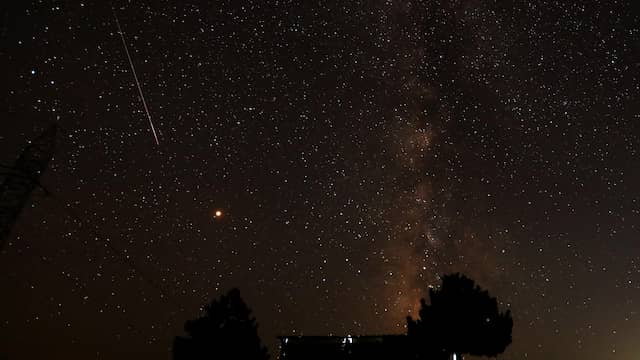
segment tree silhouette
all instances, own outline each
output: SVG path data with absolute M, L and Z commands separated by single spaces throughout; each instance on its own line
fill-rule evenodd
M 419 357 L 433 359 L 447 359 L 453 354 L 470 354 L 476 356 L 483 356 L 494 357 L 503 352 L 512 340 L 511 336 L 513 323 L 509 309 L 503 313 L 499 312 L 496 299 L 490 296 L 488 292 L 483 290 L 472 280 L 460 274 L 443 275 L 441 288 L 437 289 L 430 289 L 429 294 L 431 305 L 427 305 L 425 299 L 421 299 L 420 319 L 414 320 L 409 316 L 407 320 L 408 324 L 408 334 Z
M 187 321 L 184 327 L 189 337 L 176 337 L 173 346 L 173 356 L 175 360 L 196 359 L 232 359 L 265 360 L 269 359 L 266 347 L 262 346 L 257 331 L 257 322 L 251 315 L 251 311 L 241 298 L 239 289 L 232 289 L 226 295 L 222 295 L 220 300 L 214 300 L 210 305 L 206 306 L 204 316 L 194 320 Z

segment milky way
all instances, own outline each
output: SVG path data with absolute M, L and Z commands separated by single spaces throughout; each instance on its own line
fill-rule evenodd
M 53 196 L 35 191 L 0 257 L 2 303 L 0 354 L 14 358 L 114 358 L 169 357 L 172 337 L 182 334 L 184 321 L 198 316 L 201 306 L 236 286 L 260 322 L 260 335 L 275 356 L 275 335 L 380 334 L 405 332 L 405 317 L 416 312 L 419 301 L 445 272 L 462 272 L 476 280 L 514 314 L 514 341 L 502 359 L 629 359 L 637 355 L 639 285 L 640 159 L 638 11 L 633 3 L 437 1 L 200 2 L 167 0 L 162 2 L 114 2 L 119 21 L 127 25 L 127 38 L 115 29 L 110 4 L 90 1 L 75 4 L 27 1 L 3 6 L 0 64 L 4 69 L 0 163 L 11 164 L 24 146 L 54 120 L 61 128 L 54 158 L 41 180 Z M 133 94 L 144 88 L 163 142 L 143 136 L 149 129 L 134 119 L 150 115 Z M 122 39 L 136 61 L 137 81 L 132 83 Z

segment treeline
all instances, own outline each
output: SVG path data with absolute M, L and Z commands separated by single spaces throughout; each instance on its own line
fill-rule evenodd
M 503 353 L 512 340 L 512 332 L 513 322 L 510 311 L 500 312 L 496 299 L 469 278 L 460 274 L 449 274 L 442 277 L 441 287 L 429 290 L 429 303 L 422 299 L 418 318 L 407 317 L 407 341 L 403 343 L 408 347 L 398 352 L 404 355 L 411 354 L 408 358 L 417 359 L 442 360 L 449 359 L 455 354 L 459 356 L 466 354 L 493 357 Z M 257 323 L 249 308 L 242 299 L 238 289 L 233 289 L 207 306 L 202 317 L 187 321 L 184 328 L 187 336 L 176 336 L 173 345 L 173 358 L 177 360 L 198 359 L 229 359 L 268 360 L 269 355 L 265 346 L 263 346 L 257 332 Z

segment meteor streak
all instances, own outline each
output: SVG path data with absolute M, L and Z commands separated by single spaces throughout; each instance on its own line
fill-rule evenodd
M 155 140 L 156 144 L 159 145 L 158 137 L 147 105 L 144 97 L 141 85 L 139 80 L 131 57 L 126 42 L 116 11 L 114 7 L 112 8 L 113 15 L 117 26 L 118 32 L 120 35 L 125 52 L 138 89 L 139 95 L 148 119 L 149 124 Z

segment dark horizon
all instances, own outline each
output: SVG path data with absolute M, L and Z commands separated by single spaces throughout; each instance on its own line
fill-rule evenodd
M 395 0 L 290 2 L 232 1 L 201 2 L 165 0 L 161 2 L 92 1 L 73 2 L 5 1 L 0 7 L 0 89 L 0 165 L 4 165 L 0 185 L 26 146 L 54 123 L 58 128 L 55 151 L 39 181 L 51 196 L 35 185 L 0 253 L 0 358 L 170 358 L 172 339 L 183 332 L 184 321 L 198 317 L 202 306 L 237 286 L 259 322 L 259 334 L 273 356 L 279 334 L 400 334 L 441 274 L 460 272 L 469 275 L 514 313 L 513 341 L 500 360 L 627 359 L 638 354 L 640 281 L 640 22 L 638 2 L 416 1 Z

